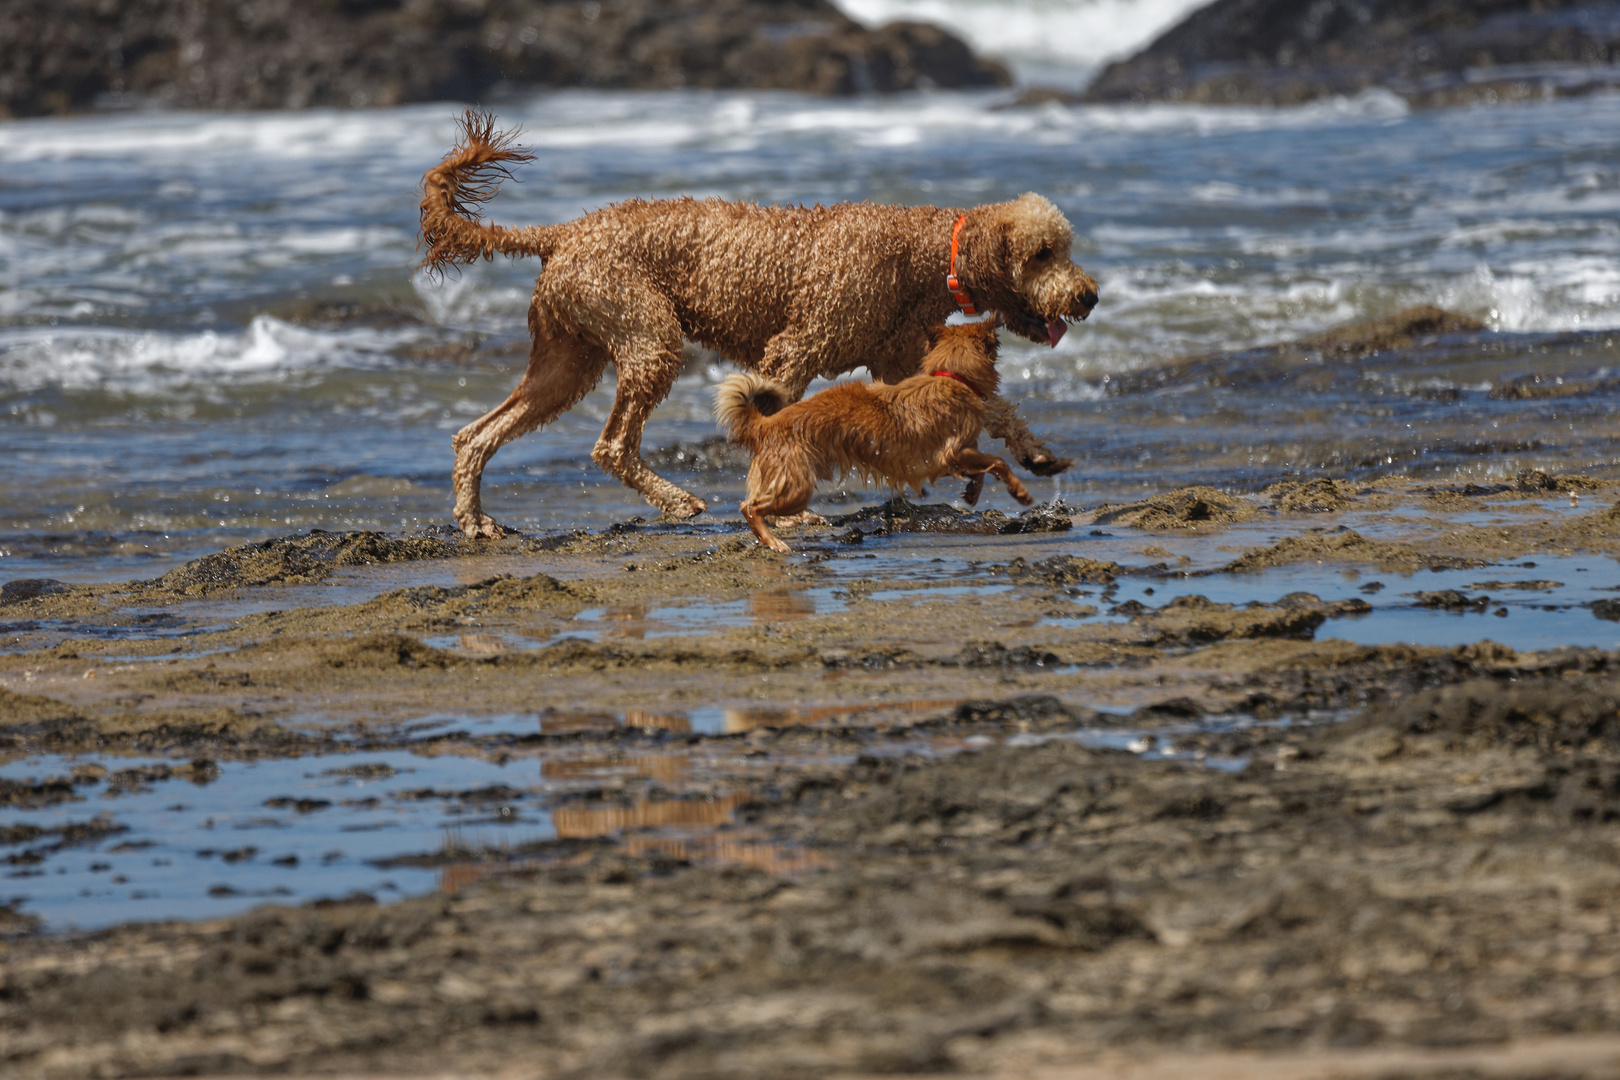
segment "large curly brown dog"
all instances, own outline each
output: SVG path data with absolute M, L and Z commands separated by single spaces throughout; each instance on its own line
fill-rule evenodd
M 968 210 L 860 203 L 825 207 L 770 207 L 716 200 L 629 200 L 563 224 L 507 228 L 481 222 L 473 209 L 493 196 L 510 163 L 533 159 L 510 145 L 512 134 L 497 134 L 492 116 L 468 111 L 459 145 L 425 176 L 420 222 L 429 270 L 498 254 L 539 256 L 545 261 L 530 306 L 531 357 L 524 377 L 505 402 L 455 435 L 455 519 L 468 535 L 501 535 L 501 527 L 480 508 L 480 474 L 500 446 L 558 417 L 596 386 L 610 361 L 618 367 L 616 400 L 592 455 L 598 464 L 670 516 L 686 517 L 707 509 L 704 502 L 654 473 L 640 457 L 641 431 L 650 413 L 666 397 L 682 367 L 683 337 L 783 383 L 797 400 L 812 380 L 865 366 L 880 382 L 897 382 L 915 373 L 928 344 L 927 330 L 958 307 L 945 282 L 953 267 L 968 302 L 998 313 L 1006 327 L 1034 341 L 1056 344 L 1069 320 L 1085 318 L 1097 302 L 1096 282 L 1070 260 L 1071 228 L 1056 206 L 1036 194 Z M 1068 464 L 1048 454 L 1004 401 L 992 401 L 986 428 L 1033 471 L 1059 472 Z
M 788 405 L 783 386 L 760 374 L 738 374 L 727 377 L 716 392 L 715 416 L 732 441 L 747 447 L 753 456 L 748 475 L 747 496 L 739 508 L 759 541 L 774 550 L 785 554 L 792 550 L 769 530 L 765 518 L 796 517 L 806 512 L 817 481 L 854 472 L 888 482 L 897 492 L 950 474 L 970 481 L 963 498 L 971 505 L 976 503 L 986 472 L 1000 479 L 1017 501 L 1027 506 L 1033 500 L 1002 459 L 979 451 L 976 445 L 986 417 L 986 398 L 998 388 L 996 323 L 990 322 L 935 328 L 919 373 L 896 384 L 843 383 Z

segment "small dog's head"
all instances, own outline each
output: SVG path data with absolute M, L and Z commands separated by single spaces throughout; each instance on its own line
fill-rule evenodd
M 920 372 L 926 374 L 942 371 L 948 371 L 964 379 L 983 395 L 995 394 L 999 388 L 999 375 L 996 367 L 998 344 L 997 331 L 1001 318 L 995 317 L 981 322 L 931 327 L 928 331 L 930 346 L 922 361 Z
M 1055 346 L 1065 333 L 1069 321 L 1086 318 L 1099 300 L 1095 280 L 1071 260 L 1072 227 L 1058 208 L 1043 196 L 1027 193 L 1016 200 L 980 207 L 970 211 L 963 229 L 963 263 L 959 273 L 979 306 L 998 312 L 1006 328 L 1034 342 Z

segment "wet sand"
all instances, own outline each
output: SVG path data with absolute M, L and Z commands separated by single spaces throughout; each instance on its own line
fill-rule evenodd
M 956 1072 L 1014 1076 L 1098 1061 L 1207 1062 L 1290 1075 L 1511 1075 L 1617 1075 L 1620 769 L 1620 484 L 1534 472 L 1492 483 L 1310 481 L 1243 497 L 1194 487 L 1133 504 L 1042 508 L 1020 518 L 893 502 L 791 534 L 788 559 L 758 549 L 738 521 L 621 524 L 603 532 L 468 543 L 453 535 L 308 534 L 221 552 L 146 583 L 8 583 L 0 606 L 0 855 L 10 864 L 0 966 L 0 1059 L 8 1076 L 57 1077 L 228 1072 L 682 1077 Z M 369 855 L 355 829 L 387 811 L 406 851 Z M 65 921 L 45 898 L 57 879 L 88 884 Z M 127 923 L 166 904 L 192 921 L 214 904 L 243 913 L 198 921 Z M 199 839 L 169 851 L 157 821 L 194 821 Z

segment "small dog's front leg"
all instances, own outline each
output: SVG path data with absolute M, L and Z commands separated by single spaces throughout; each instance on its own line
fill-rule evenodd
M 1066 471 L 1072 464 L 1072 459 L 1056 457 L 1031 431 L 1011 403 L 998 395 L 991 395 L 987 400 L 985 430 L 993 438 L 1001 440 L 1016 460 L 1034 475 L 1053 476 Z

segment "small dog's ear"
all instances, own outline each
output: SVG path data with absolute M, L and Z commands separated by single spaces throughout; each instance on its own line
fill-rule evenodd
M 925 333 L 930 348 L 937 345 L 940 337 L 947 328 L 945 324 L 936 324 L 925 327 Z

